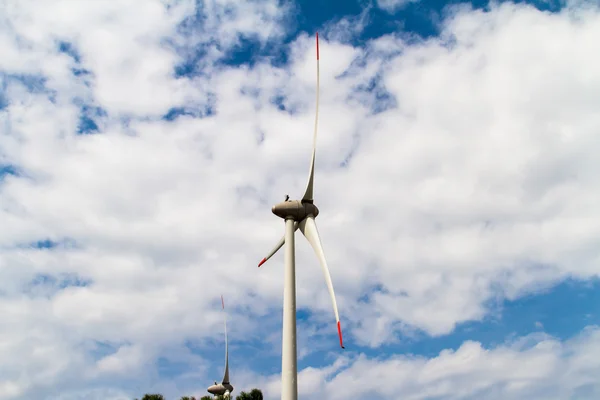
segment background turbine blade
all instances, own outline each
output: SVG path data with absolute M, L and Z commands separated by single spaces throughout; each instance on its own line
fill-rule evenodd
M 224 377 L 223 378 L 222 383 L 229 383 L 229 378 L 228 357 L 228 343 L 226 319 L 226 315 L 224 307 L 224 302 L 222 294 L 221 296 L 222 304 L 222 308 L 224 316 L 225 333 L 225 337 L 226 357 Z
M 262 259 L 258 265 L 258 267 L 260 267 L 269 259 L 284 245 L 285 241 L 285 235 L 284 235 L 273 249 L 266 257 Z M 298 224 L 299 223 L 295 222 L 294 226 L 294 230 L 295 232 L 298 228 Z
M 309 175 L 306 189 L 302 199 L 302 201 L 312 201 L 313 199 L 314 170 L 316 151 L 317 128 L 318 124 L 319 100 L 319 88 L 320 84 L 319 71 L 319 52 L 318 31 L 316 37 L 316 41 L 317 73 L 316 96 L 316 109 L 314 129 L 313 143 L 313 147 L 311 160 L 310 164 Z
M 321 242 L 317 227 L 313 217 L 309 216 L 300 223 L 300 229 L 311 245 L 320 261 L 332 302 L 337 325 L 338 333 L 340 341 L 340 346 L 344 349 L 343 342 L 340 321 L 334 290 Z

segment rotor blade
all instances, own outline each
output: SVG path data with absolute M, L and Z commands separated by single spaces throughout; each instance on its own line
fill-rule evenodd
M 316 149 L 317 129 L 318 123 L 319 101 L 319 88 L 320 84 L 319 69 L 319 50 L 318 31 L 316 37 L 316 47 L 317 69 L 316 97 L 316 109 L 314 129 L 313 143 L 313 147 L 311 160 L 310 165 L 308 181 L 306 189 L 302 199 L 302 201 L 313 201 L 314 168 L 315 163 Z
M 273 249 L 266 257 L 262 259 L 258 265 L 258 267 L 260 267 L 269 259 L 284 245 L 285 241 L 285 235 L 284 235 Z M 298 228 L 298 224 L 299 223 L 295 222 L 294 226 L 294 230 L 295 232 Z
M 225 341 L 226 355 L 225 370 L 223 379 L 222 383 L 229 383 L 229 377 L 228 356 L 228 343 L 227 330 L 226 319 L 226 315 L 224 307 L 224 303 L 223 296 L 221 295 L 223 314 L 224 312 L 225 332 Z
M 343 343 L 340 321 L 334 290 L 321 242 L 317 227 L 313 216 L 311 214 L 300 223 L 300 229 L 311 245 L 320 261 L 332 302 L 337 325 L 338 333 L 341 347 L 344 348 Z

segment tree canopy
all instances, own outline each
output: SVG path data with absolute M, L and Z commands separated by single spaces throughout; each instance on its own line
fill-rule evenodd
M 241 391 L 235 398 L 235 400 L 263 400 L 263 395 L 261 389 L 254 388 L 249 392 Z M 218 396 L 214 398 L 208 395 L 200 398 L 199 400 L 224 400 L 223 396 Z M 192 398 L 187 397 L 183 397 L 179 400 L 195 400 L 192 396 Z
M 241 391 L 235 398 L 235 400 L 263 400 L 263 395 L 261 389 L 254 388 L 249 392 Z M 166 400 L 164 396 L 160 394 L 146 394 L 139 400 Z M 197 400 L 224 400 L 224 396 L 218 396 L 214 397 L 210 395 L 205 395 Z M 196 400 L 195 396 L 184 396 L 179 399 L 182 400 Z M 133 400 L 138 400 L 137 398 Z M 233 399 L 233 397 L 230 398 Z
M 236 400 L 263 400 L 263 395 L 261 391 L 260 390 L 255 388 L 256 389 L 252 389 L 249 393 L 247 393 L 243 391 L 236 397 Z

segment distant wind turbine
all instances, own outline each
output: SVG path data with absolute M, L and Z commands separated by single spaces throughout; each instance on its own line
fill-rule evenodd
M 213 394 L 215 397 L 219 395 L 224 396 L 227 400 L 230 396 L 231 392 L 233 392 L 234 388 L 230 383 L 229 373 L 228 356 L 228 342 L 227 333 L 226 318 L 226 314 L 224 310 L 224 303 L 223 296 L 221 296 L 222 304 L 222 308 L 224 316 L 225 332 L 225 353 L 226 357 L 225 362 L 225 370 L 222 382 L 223 383 L 219 384 L 215 381 L 214 385 L 211 386 L 207 389 L 209 393 Z
M 284 258 L 285 265 L 283 316 L 282 367 L 282 400 L 297 400 L 297 353 L 296 330 L 296 297 L 295 274 L 295 231 L 299 228 L 314 250 L 320 262 L 330 294 L 337 325 L 340 345 L 344 349 L 339 315 L 334 290 L 315 220 L 319 213 L 318 208 L 314 205 L 313 196 L 314 173 L 318 118 L 319 96 L 319 45 L 317 32 L 316 40 L 317 77 L 316 98 L 316 112 L 314 130 L 312 155 L 309 172 L 308 181 L 302 200 L 290 200 L 288 195 L 284 201 L 272 207 L 272 213 L 285 220 L 285 235 L 268 255 L 259 263 L 259 267 L 275 254 L 286 243 Z

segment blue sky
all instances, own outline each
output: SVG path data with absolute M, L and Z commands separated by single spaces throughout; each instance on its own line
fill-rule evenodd
M 338 300 L 346 350 L 339 349 L 329 297 L 315 256 L 301 234 L 297 234 L 299 385 L 302 399 L 345 399 L 373 395 L 407 399 L 497 399 L 598 398 L 600 365 L 600 344 L 600 282 L 598 278 L 598 121 L 595 111 L 600 104 L 600 60 L 594 55 L 600 12 L 595 3 L 554 2 L 322 1 L 179 1 L 137 0 L 131 3 L 99 2 L 89 8 L 58 1 L 53 10 L 36 1 L 18 3 L 0 22 L 0 46 L 6 55 L 0 63 L 0 271 L 1 336 L 0 399 L 126 399 L 154 390 L 174 399 L 184 395 L 204 395 L 206 387 L 223 376 L 224 346 L 219 295 L 224 294 L 230 332 L 231 380 L 237 391 L 260 387 L 268 399 L 279 398 L 283 251 L 258 270 L 256 265 L 284 231 L 269 209 L 286 195 L 296 196 L 305 184 L 314 109 L 314 33 L 321 37 L 321 100 L 315 194 L 321 213 L 317 219 Z

